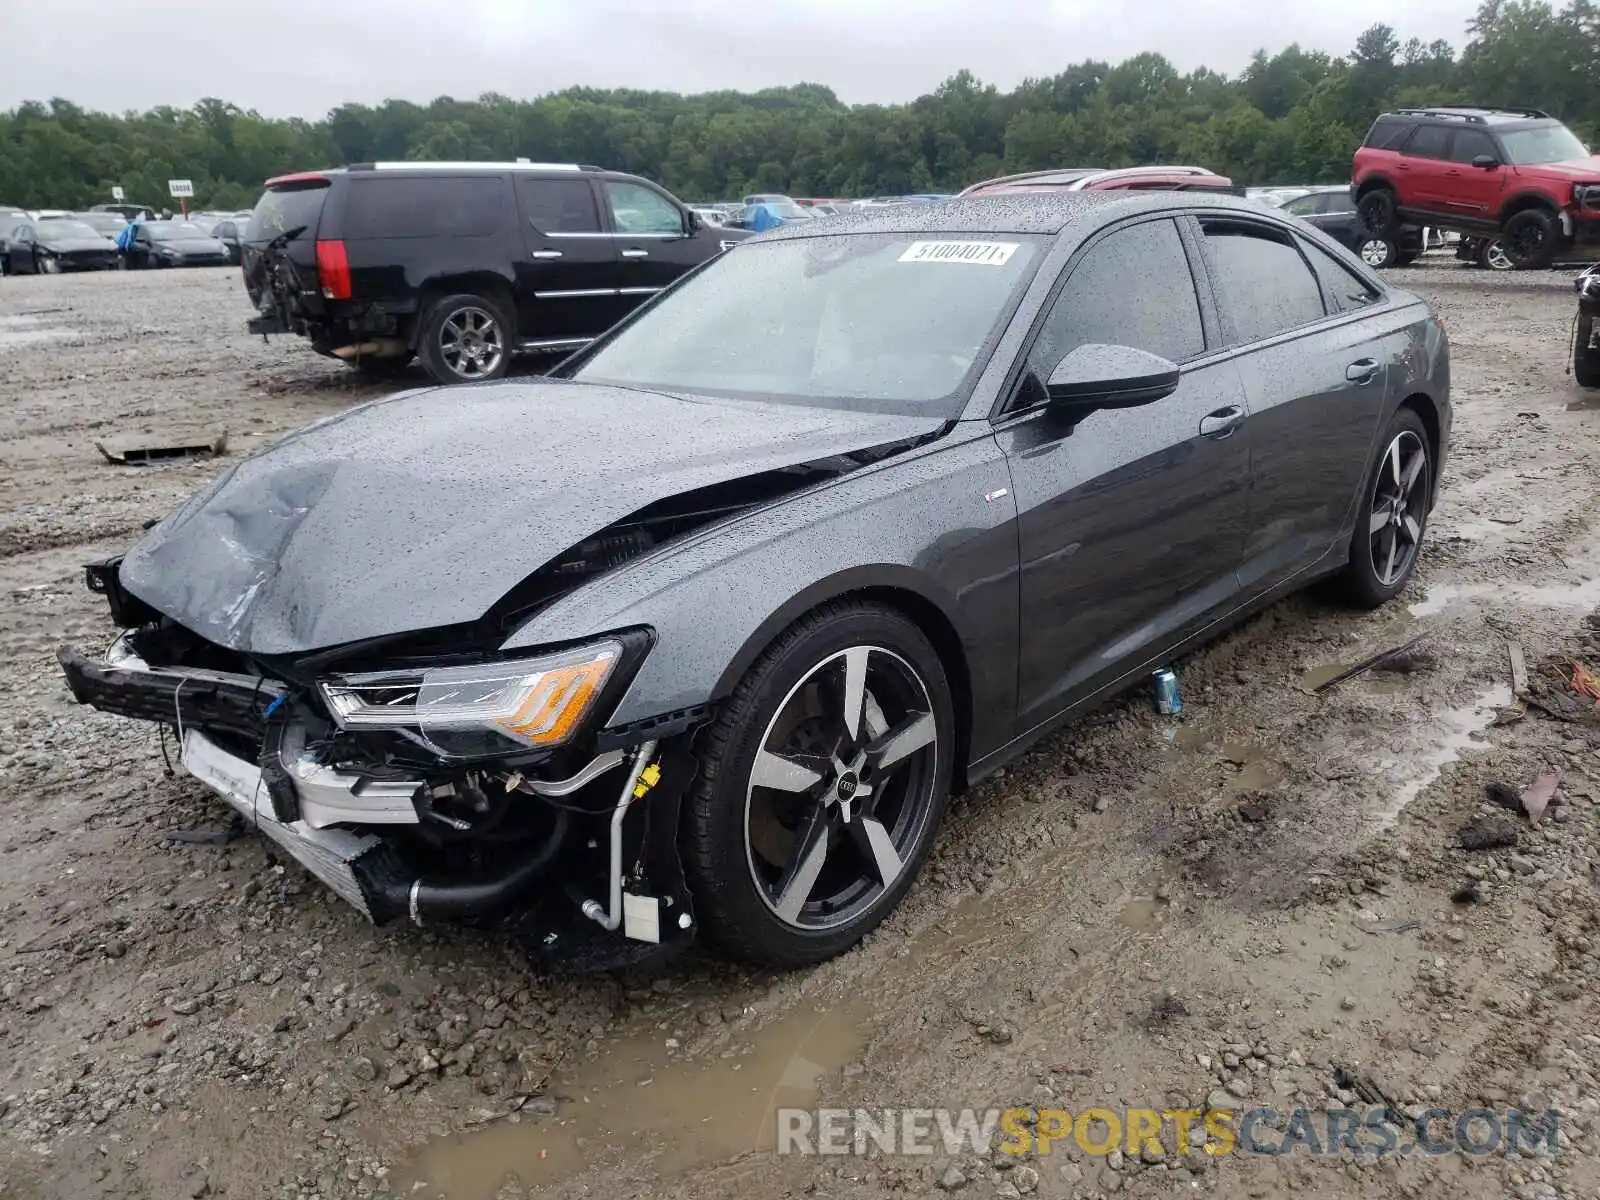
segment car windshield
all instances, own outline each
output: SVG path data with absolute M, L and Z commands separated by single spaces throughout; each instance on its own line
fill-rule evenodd
M 569 372 L 580 381 L 878 412 L 956 416 L 1007 316 L 1036 266 L 1042 246 L 1038 239 L 1020 235 L 859 234 L 782 240 L 741 246 L 680 285 Z
M 103 234 L 114 234 L 121 231 L 126 222 L 120 215 L 113 213 L 86 213 L 78 215 L 77 220 Z
M 1562 124 L 1552 124 L 1500 131 L 1499 136 L 1511 163 L 1517 165 L 1529 165 L 1579 160 L 1589 157 L 1589 152 L 1579 138 Z
M 42 241 L 62 239 L 93 239 L 101 236 L 93 228 L 81 221 L 75 220 L 51 219 L 40 221 L 36 227 L 37 238 Z
M 159 222 L 146 225 L 152 241 L 178 241 L 208 238 L 207 232 L 192 224 L 172 222 Z

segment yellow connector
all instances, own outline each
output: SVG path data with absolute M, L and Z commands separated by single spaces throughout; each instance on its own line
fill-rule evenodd
M 644 768 L 633 790 L 633 797 L 637 799 L 642 798 L 659 782 L 661 771 L 659 763 L 653 762 Z

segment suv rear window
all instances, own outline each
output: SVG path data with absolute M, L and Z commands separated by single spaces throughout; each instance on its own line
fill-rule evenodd
M 289 232 L 300 230 L 292 240 L 314 237 L 322 208 L 329 191 L 329 180 L 313 178 L 274 186 L 264 193 L 254 210 L 244 234 L 245 241 L 254 243 L 265 242 Z
M 515 180 L 524 216 L 535 229 L 543 233 L 562 232 L 596 232 L 600 230 L 598 208 L 592 186 L 587 179 L 548 179 L 520 176 Z
M 1412 127 L 1410 123 L 1400 119 L 1388 117 L 1379 117 L 1368 132 L 1364 145 L 1373 149 L 1397 150 Z
M 461 177 L 418 177 L 377 175 L 370 177 L 352 177 L 344 202 L 342 235 L 345 239 L 402 239 L 447 236 L 490 236 L 504 227 L 505 179 L 498 175 Z

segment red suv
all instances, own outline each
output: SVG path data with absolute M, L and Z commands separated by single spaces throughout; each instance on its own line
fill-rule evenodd
M 1600 241 L 1600 161 L 1565 125 L 1539 110 L 1475 108 L 1400 109 L 1377 118 L 1352 163 L 1352 190 L 1364 228 L 1375 237 L 1391 236 L 1401 224 L 1415 224 L 1498 239 L 1512 265 L 1525 269 L 1546 266 L 1556 254 L 1579 242 Z

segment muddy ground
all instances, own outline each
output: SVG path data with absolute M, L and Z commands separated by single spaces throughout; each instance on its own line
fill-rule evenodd
M 497 936 L 373 928 L 258 839 L 192 845 L 166 835 L 221 826 L 226 812 L 189 779 L 165 773 L 156 732 L 73 706 L 52 661 L 57 644 L 103 645 L 113 627 L 80 583 L 80 563 L 120 546 L 216 470 L 207 462 L 152 470 L 107 466 L 93 447 L 229 438 L 234 453 L 379 392 L 291 341 L 267 346 L 241 333 L 248 306 L 232 270 L 15 279 L 0 284 L 0 1124 L 0 1197 L 411 1196 L 475 1200 L 529 1194 L 695 1196 L 1019 1195 L 1600 1197 L 1597 1133 L 1600 773 L 1596 729 L 1544 665 L 1600 660 L 1587 618 L 1599 602 L 1600 397 L 1585 397 L 1563 374 L 1572 301 L 1565 274 L 1489 277 L 1442 262 L 1396 274 L 1438 306 L 1454 343 L 1456 435 L 1420 574 L 1401 601 L 1376 614 L 1349 614 L 1311 596 L 1287 600 L 1180 666 L 1187 710 L 1173 722 L 1135 695 L 1066 732 L 956 805 L 928 870 L 900 910 L 858 950 L 814 972 L 770 976 L 691 957 L 645 979 L 539 974 Z M 1068 1140 L 1046 1155 L 775 1156 L 775 1106 L 1138 1107 L 1336 1108 L 1378 1095 L 1405 1111 L 1515 1106 L 1561 1113 L 1556 1151 L 1466 1156 L 1085 1154 Z M 1561 783 L 1541 826 L 1484 802 L 1487 783 L 1521 787 L 1552 769 Z M 1312 694 L 1334 667 L 1424 634 L 1418 655 Z M 1512 699 L 1506 642 L 1524 645 L 1536 689 L 1568 721 Z M 1469 853 L 1457 841 L 1464 824 L 1493 813 L 1516 844 Z

